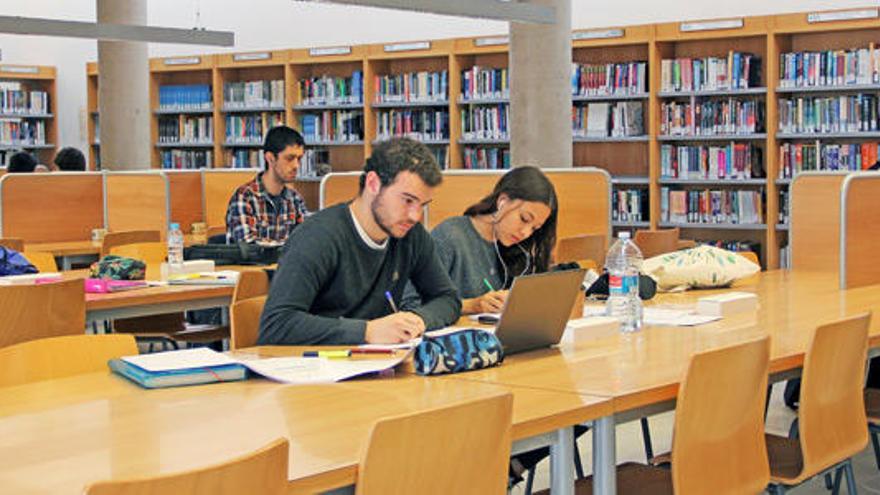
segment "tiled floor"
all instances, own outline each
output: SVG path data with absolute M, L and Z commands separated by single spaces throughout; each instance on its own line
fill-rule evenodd
M 854 459 L 854 469 L 860 495 L 880 495 L 880 472 L 875 463 L 870 441 L 868 447 Z M 645 458 L 639 422 L 631 422 L 617 427 L 617 444 L 618 462 L 633 461 L 644 462 Z M 782 404 L 782 384 L 777 384 L 774 389 L 766 426 L 767 431 L 778 434 L 787 434 L 790 425 L 796 414 Z M 670 447 L 673 419 L 673 412 L 651 417 L 650 424 L 654 449 L 656 453 L 668 452 Z M 831 492 L 826 491 L 822 479 L 814 479 L 791 491 L 794 495 L 827 495 Z M 534 487 L 535 491 L 547 488 L 549 484 L 549 462 L 544 461 L 539 465 Z M 591 468 L 591 435 L 588 433 L 579 440 L 579 446 L 587 473 Z M 523 493 L 525 483 L 521 483 L 510 493 L 518 495 Z

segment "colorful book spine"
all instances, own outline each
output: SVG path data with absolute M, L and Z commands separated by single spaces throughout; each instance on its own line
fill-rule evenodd
M 714 146 L 662 145 L 660 158 L 661 162 L 661 177 L 671 179 L 712 180 L 730 180 L 759 178 L 764 177 L 763 154 L 761 148 L 753 144 L 741 143 L 731 143 L 723 146 Z
M 376 115 L 377 133 L 377 140 L 385 140 L 394 137 L 407 137 L 422 141 L 431 140 L 449 140 L 449 115 L 448 110 L 424 109 L 381 110 Z
M 301 117 L 301 131 L 306 141 L 311 144 L 332 143 L 351 143 L 363 140 L 363 112 L 359 110 L 353 111 L 344 111 L 335 110 L 319 112 L 312 114 L 306 114 Z
M 374 76 L 375 103 L 408 103 L 441 102 L 448 101 L 448 75 L 447 71 L 434 72 L 423 71 L 419 72 L 408 72 L 403 74 L 383 75 Z
M 18 118 L 2 118 L 0 121 L 0 145 L 11 146 L 17 146 L 40 145 L 46 144 L 46 127 L 44 121 L 25 120 Z
M 509 139 L 509 105 L 503 104 L 488 106 L 470 106 L 461 110 L 461 128 L 462 138 L 468 140 L 482 139 L 505 140 Z
M 464 164 L 464 168 L 474 170 L 497 169 L 510 169 L 510 149 L 503 147 L 476 147 L 466 146 L 463 151 Z
M 880 84 L 880 49 L 875 48 L 873 43 L 867 47 L 847 49 L 820 51 L 805 51 L 784 53 L 780 55 L 780 87 L 787 88 Z
M 824 97 L 779 98 L 779 131 L 786 133 L 837 133 L 870 132 L 880 130 L 880 97 L 875 94 L 860 93 L 855 95 L 843 95 Z
M 210 85 L 206 84 L 199 84 L 195 85 L 163 85 L 159 87 L 159 108 L 162 110 L 181 111 L 202 110 L 207 110 L 212 108 L 212 90 Z
M 509 72 L 507 68 L 489 68 L 476 65 L 461 72 L 461 84 L 462 100 L 492 99 L 509 98 L 510 94 L 509 81 Z
M 852 143 L 783 143 L 779 148 L 779 156 L 780 178 L 791 178 L 802 171 L 853 171 L 866 170 L 877 162 L 880 143 L 876 142 Z
M 680 101 L 666 101 L 661 104 L 661 135 L 668 136 L 707 136 L 733 134 L 750 134 L 764 132 L 765 111 L 764 102 L 758 99 L 726 98 L 722 99 Z
M 298 84 L 300 105 L 356 104 L 363 102 L 363 71 L 354 71 L 350 77 L 337 77 L 325 75 L 301 79 Z
M 612 192 L 612 221 L 619 222 L 640 222 L 648 220 L 648 191 L 644 189 L 617 189 Z
M 763 202 L 761 192 L 748 190 L 674 190 L 664 186 L 661 190 L 661 219 L 665 222 L 699 224 L 763 224 Z
M 577 137 L 622 137 L 641 136 L 645 135 L 643 102 L 639 101 L 623 101 L 611 103 L 590 103 L 586 105 L 576 105 L 572 107 L 572 121 L 573 135 Z
M 15 114 L 19 115 L 38 114 L 45 114 L 50 112 L 48 92 L 37 90 L 31 90 L 28 86 L 16 81 L 0 81 L 0 114 Z
M 661 92 L 734 90 L 751 88 L 760 86 L 761 80 L 761 58 L 756 55 L 742 52 L 730 51 L 726 57 L 685 58 L 665 59 L 661 61 Z
M 229 108 L 263 108 L 268 107 L 279 108 L 283 108 L 285 103 L 284 88 L 284 80 L 261 80 L 257 81 L 233 82 L 224 82 L 224 107 Z
M 647 92 L 647 63 L 643 61 L 609 64 L 585 64 L 573 63 L 571 77 L 572 95 L 579 96 L 620 95 L 633 94 L 643 94 Z
M 210 150 L 181 150 L 176 149 L 172 150 L 163 150 L 160 154 L 162 169 L 189 169 L 210 168 L 213 163 L 213 152 Z

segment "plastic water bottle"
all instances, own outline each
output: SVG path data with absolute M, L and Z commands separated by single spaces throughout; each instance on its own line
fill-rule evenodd
M 607 300 L 606 315 L 618 318 L 621 322 L 621 332 L 637 332 L 642 326 L 642 305 L 639 296 L 639 273 L 643 258 L 640 250 L 630 238 L 629 232 L 621 232 L 606 256 L 606 265 L 609 275 L 609 296 Z
M 168 261 L 169 265 L 180 265 L 183 263 L 184 237 L 178 223 L 171 223 L 169 226 L 169 230 L 167 236 L 167 243 Z

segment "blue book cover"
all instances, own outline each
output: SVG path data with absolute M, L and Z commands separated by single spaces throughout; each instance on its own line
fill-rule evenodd
M 111 370 L 116 373 L 121 375 L 147 389 L 203 384 L 208 383 L 242 380 L 246 378 L 246 369 L 243 365 L 235 364 L 203 368 L 195 368 L 155 372 L 151 372 L 120 359 L 113 359 L 107 362 Z

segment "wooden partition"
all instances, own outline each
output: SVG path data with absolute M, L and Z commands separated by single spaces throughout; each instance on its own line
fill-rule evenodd
M 0 177 L 0 237 L 14 237 L 23 239 L 27 243 L 86 241 L 90 239 L 92 229 L 105 227 L 102 203 L 102 175 L 98 173 L 81 173 L 67 172 L 56 174 L 6 174 Z
M 790 228 L 791 262 L 792 269 L 818 271 L 837 271 L 841 262 L 840 249 L 841 188 L 847 175 L 845 172 L 816 172 L 797 174 L 791 185 L 790 209 L 791 213 Z
M 105 215 L 108 230 L 114 232 L 132 230 L 158 230 L 164 240 L 170 220 L 170 188 L 168 176 L 164 172 L 156 171 L 144 171 L 142 172 L 104 172 Z
M 203 218 L 209 227 L 225 226 L 226 212 L 231 195 L 238 187 L 253 179 L 258 170 L 254 169 L 218 169 L 214 170 L 202 169 Z
M 340 203 L 349 201 L 353 199 L 357 196 L 359 188 L 359 179 L 362 172 L 346 172 L 344 173 L 332 173 L 325 175 L 322 179 L 320 184 L 319 201 L 319 208 L 322 209 Z
M 185 234 L 192 234 L 192 223 L 204 221 L 202 185 L 202 176 L 199 170 L 169 170 L 164 172 L 168 178 L 170 190 L 170 221 L 178 223 Z
M 842 289 L 876 284 L 880 283 L 880 265 L 877 261 L 877 254 L 880 247 L 880 197 L 880 172 L 858 172 L 847 175 L 842 185 L 842 200 L 840 248 L 841 253 L 840 278 L 840 285 Z

